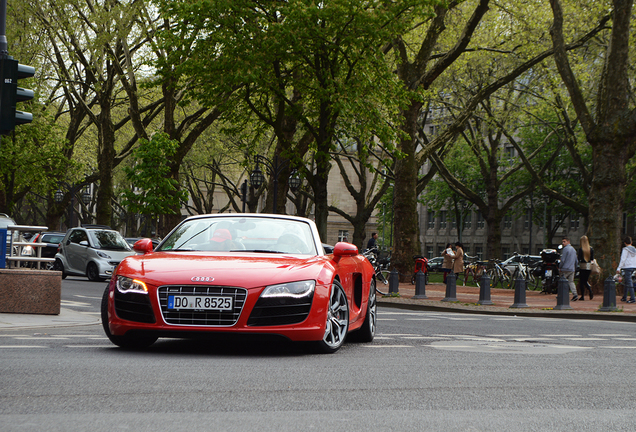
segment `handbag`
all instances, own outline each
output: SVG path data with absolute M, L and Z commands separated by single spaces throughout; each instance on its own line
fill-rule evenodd
M 601 273 L 601 269 L 596 260 L 597 259 L 595 259 L 591 261 L 590 265 L 592 274 L 599 274 Z

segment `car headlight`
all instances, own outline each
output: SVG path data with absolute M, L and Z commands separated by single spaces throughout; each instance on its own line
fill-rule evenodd
M 146 294 L 148 293 L 148 289 L 145 283 L 139 280 L 134 279 L 123 276 L 117 276 L 117 289 L 122 293 L 132 293 L 130 292 Z
M 107 254 L 101 251 L 96 251 L 96 253 L 99 257 L 107 259 L 108 259 L 112 258 Z
M 299 281 L 267 286 L 261 295 L 262 298 L 291 297 L 296 298 L 307 296 L 313 293 L 315 286 L 315 280 L 308 280 L 306 281 Z

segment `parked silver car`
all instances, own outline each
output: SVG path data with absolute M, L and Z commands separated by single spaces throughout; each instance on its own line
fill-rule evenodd
M 69 229 L 59 247 L 59 251 L 55 256 L 56 260 L 53 269 L 62 271 L 64 279 L 67 275 L 85 276 L 92 281 L 98 281 L 111 277 L 118 264 L 125 258 L 136 254 L 120 233 L 105 226 L 95 225 L 85 225 L 81 227 Z

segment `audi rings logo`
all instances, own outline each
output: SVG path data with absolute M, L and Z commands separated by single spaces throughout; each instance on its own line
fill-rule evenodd
M 204 276 L 195 276 L 191 278 L 192 283 L 193 282 L 210 282 L 214 281 L 214 277 Z

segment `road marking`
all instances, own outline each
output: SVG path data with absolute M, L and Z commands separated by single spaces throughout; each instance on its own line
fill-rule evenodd
M 581 335 L 576 335 L 558 334 L 544 334 L 538 336 L 551 337 L 555 337 L 559 338 L 568 337 L 581 337 Z
M 441 319 L 439 318 L 408 318 L 405 320 L 410 321 L 434 321 L 432 320 L 438 321 Z
M 596 348 L 611 349 L 636 349 L 636 346 L 599 346 Z
M 61 300 L 61 306 L 70 307 L 70 306 L 77 307 L 91 307 L 90 303 L 81 302 L 69 300 Z
M 421 336 L 417 334 L 388 334 L 382 333 L 381 336 L 390 337 L 398 337 L 415 336 Z
M 413 348 L 413 346 L 409 345 L 364 345 L 365 347 L 372 348 Z
M 617 338 L 612 338 L 615 340 L 633 341 L 635 341 L 636 339 L 636 338 L 628 337 L 622 338 L 624 337 L 621 337 Z
M 628 337 L 632 335 L 627 334 L 591 334 L 588 336 L 599 337 Z
M 101 297 L 88 296 L 82 295 L 75 295 L 75 297 L 91 299 L 100 300 L 103 298 Z
M 601 341 L 608 340 L 605 338 L 585 337 L 567 337 L 563 338 L 560 338 L 565 340 L 582 341 Z
M 46 346 L 28 345 L 0 345 L 0 349 L 6 349 L 25 348 L 47 348 Z
M 70 348 L 110 348 L 115 346 L 111 344 L 109 345 L 65 345 L 65 347 Z
M 497 334 L 493 335 L 486 335 L 490 337 L 503 338 L 517 338 L 530 337 L 530 335 L 517 335 L 511 334 L 513 335 L 507 334 L 506 335 L 500 334 Z
M 436 337 L 420 336 L 404 336 L 406 337 L 401 337 L 402 339 L 406 339 L 423 340 L 421 339 L 430 340 L 435 340 L 446 339 L 448 340 L 449 338 Z
M 38 337 L 30 336 L 28 337 L 17 337 L 14 339 L 19 340 L 52 340 L 53 337 L 52 336 L 42 337 Z M 54 338 L 57 339 L 67 339 L 62 337 L 61 337 L 59 338 Z

